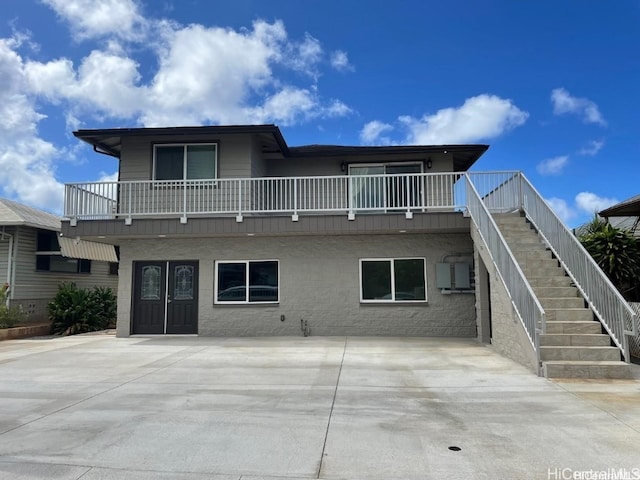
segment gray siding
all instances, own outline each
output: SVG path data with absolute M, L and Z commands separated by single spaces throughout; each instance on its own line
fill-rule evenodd
M 474 294 L 444 295 L 436 288 L 435 265 L 447 254 L 474 251 L 469 234 L 370 235 L 326 236 L 213 238 L 173 240 L 165 239 L 124 241 L 121 245 L 121 255 L 118 314 L 118 335 L 125 336 L 130 332 L 132 277 L 132 262 L 146 260 L 199 260 L 199 334 L 207 336 L 281 335 L 292 336 L 301 335 L 300 320 L 307 321 L 313 335 L 379 335 L 476 337 Z M 428 303 L 411 305 L 387 304 L 381 305 L 361 304 L 359 300 L 359 258 L 426 257 Z M 278 258 L 280 267 L 280 304 L 272 306 L 244 306 L 214 305 L 214 261 L 219 260 L 254 260 Z
M 153 180 L 153 143 L 192 143 L 205 142 L 218 144 L 218 157 L 217 174 L 218 178 L 247 178 L 253 175 L 253 161 L 255 156 L 254 139 L 249 135 L 224 135 L 214 138 L 194 135 L 194 136 L 160 137 L 123 137 L 119 177 L 120 181 Z M 128 213 L 130 202 L 136 208 L 144 208 L 150 213 L 161 214 L 166 211 L 180 211 L 185 208 L 182 188 L 176 187 L 153 188 L 149 185 L 126 186 L 120 189 L 119 213 Z M 213 186 L 209 185 L 189 189 L 186 210 L 191 212 L 215 210 L 226 210 L 228 205 L 237 206 L 237 193 L 233 185 L 221 181 Z
M 151 146 L 155 143 L 190 143 L 205 142 L 218 143 L 218 178 L 245 178 L 251 176 L 252 147 L 253 143 L 251 136 L 247 135 L 223 135 L 213 138 L 195 135 L 194 136 L 158 137 L 143 136 L 139 137 L 122 137 L 122 152 L 120 164 L 120 181 L 139 180 L 152 180 L 153 147 Z
M 242 222 L 236 222 L 235 218 L 189 218 L 187 224 L 181 224 L 177 218 L 167 219 L 134 219 L 131 225 L 126 225 L 123 220 L 100 220 L 78 221 L 77 226 L 72 227 L 68 221 L 62 221 L 62 230 L 65 236 L 99 240 L 97 236 L 109 236 L 116 245 L 120 238 L 166 235 L 172 235 L 185 237 L 252 234 L 261 235 L 353 234 L 396 233 L 401 229 L 409 232 L 468 233 L 470 220 L 461 213 L 436 212 L 432 213 L 415 213 L 412 219 L 406 219 L 405 214 L 370 214 L 356 215 L 355 220 L 349 221 L 347 215 L 301 215 L 298 222 L 293 222 L 290 216 L 246 216 Z
M 27 227 L 19 227 L 14 241 L 15 261 L 14 282 L 12 286 L 13 296 L 12 304 L 20 304 L 30 316 L 30 320 L 45 320 L 47 316 L 46 311 L 46 305 L 57 292 L 58 286 L 61 282 L 73 282 L 82 288 L 91 288 L 95 286 L 105 286 L 117 290 L 118 275 L 109 275 L 109 264 L 105 262 L 92 261 L 91 274 L 77 274 L 40 271 L 36 270 L 36 248 L 37 230 Z
M 11 279 L 7 279 L 8 267 L 9 242 L 10 244 L 9 237 L 5 236 L 3 240 L 0 234 L 0 285 L 2 285 L 6 282 L 11 283 Z M 11 235 L 15 234 L 15 227 L 4 227 L 4 232 Z
M 342 172 L 342 164 L 345 163 L 345 167 L 349 164 L 407 162 L 425 162 L 429 157 L 432 161 L 432 168 L 428 171 L 425 164 L 425 173 L 453 172 L 453 157 L 451 153 L 420 155 L 413 154 L 392 155 L 372 155 L 364 157 L 325 157 L 285 158 L 273 158 L 268 160 L 266 176 L 284 177 L 289 176 L 319 176 L 346 175 L 348 171 Z

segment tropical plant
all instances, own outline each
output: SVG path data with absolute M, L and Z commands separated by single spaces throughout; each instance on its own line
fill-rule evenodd
M 107 328 L 116 318 L 116 297 L 109 288 L 96 287 L 92 290 L 78 288 L 75 283 L 63 283 L 59 285 L 58 291 L 53 300 L 48 305 L 49 316 L 52 322 L 52 334 L 69 335 L 101 330 Z
M 15 306 L 9 306 L 8 300 L 10 288 L 9 284 L 5 283 L 0 289 L 0 328 L 11 328 L 26 320 L 27 315 L 24 312 L 21 305 Z
M 602 218 L 596 216 L 592 221 L 583 228 L 578 238 L 585 248 L 619 291 L 629 300 L 634 300 L 637 295 L 637 284 L 640 277 L 640 242 L 630 231 L 613 226 Z

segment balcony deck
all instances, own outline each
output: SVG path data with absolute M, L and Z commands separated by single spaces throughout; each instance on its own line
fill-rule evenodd
M 134 219 L 149 218 L 180 218 L 184 224 L 191 217 L 235 217 L 237 222 L 242 222 L 245 216 L 289 215 L 296 222 L 300 215 L 318 214 L 327 215 L 343 214 L 353 221 L 358 213 L 404 213 L 410 219 L 413 212 L 452 212 L 464 209 L 464 182 L 458 182 L 461 177 L 459 173 L 436 173 L 432 174 L 414 174 L 312 177 L 278 177 L 160 181 L 127 181 L 66 184 L 64 216 L 74 224 L 79 220 L 106 220 L 121 219 L 130 224 Z

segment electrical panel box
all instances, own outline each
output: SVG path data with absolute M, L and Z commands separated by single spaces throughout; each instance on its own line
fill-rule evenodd
M 469 291 L 474 289 L 472 282 L 472 265 L 468 263 L 436 263 L 436 287 L 445 291 L 450 291 L 454 292 L 459 291 Z

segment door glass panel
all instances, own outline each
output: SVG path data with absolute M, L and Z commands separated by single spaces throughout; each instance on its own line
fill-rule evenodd
M 161 284 L 161 266 L 144 266 L 142 269 L 142 277 L 141 300 L 160 300 Z
M 183 167 L 184 157 L 184 146 L 156 146 L 155 153 L 155 180 L 173 180 L 182 179 L 184 175 Z
M 382 175 L 386 172 L 383 165 L 378 166 L 349 166 L 349 172 L 351 176 L 357 176 L 350 181 L 352 202 L 354 209 L 379 209 L 384 208 L 384 199 L 385 195 L 384 182 L 384 177 L 376 175 Z M 369 179 L 368 176 L 374 176 Z
M 414 206 L 420 205 L 421 189 L 421 180 L 419 176 L 389 176 L 387 184 L 387 207 L 391 209 L 394 208 L 403 209 Z M 422 169 L 421 164 L 406 164 L 402 165 L 386 165 L 386 172 L 388 175 L 413 174 L 421 173 Z
M 216 145 L 191 145 L 187 147 L 187 179 L 211 179 L 215 178 Z
M 174 282 L 173 289 L 174 287 L 173 298 L 175 300 L 192 300 L 194 297 L 194 286 L 193 282 L 194 278 L 194 266 L 190 265 L 177 265 L 174 270 Z

